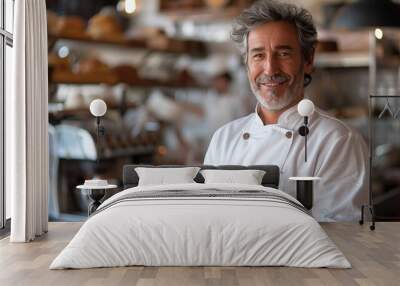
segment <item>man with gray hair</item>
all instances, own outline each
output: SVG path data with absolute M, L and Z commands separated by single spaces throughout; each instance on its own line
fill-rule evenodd
M 205 157 L 204 164 L 217 165 L 231 164 L 248 165 L 279 165 L 281 174 L 280 189 L 295 197 L 295 183 L 287 179 L 293 176 L 307 176 L 320 177 L 322 180 L 314 182 L 314 205 L 311 213 L 318 221 L 355 221 L 360 217 L 359 209 L 366 199 L 368 183 L 367 160 L 367 149 L 365 143 L 359 134 L 339 120 L 331 117 L 318 108 L 309 118 L 308 151 L 308 160 L 304 163 L 304 138 L 298 134 L 298 128 L 302 125 L 303 119 L 297 112 L 297 105 L 304 97 L 304 89 L 311 81 L 315 47 L 317 40 L 317 32 L 310 13 L 302 8 L 291 4 L 269 0 L 257 2 L 240 14 L 231 35 L 241 50 L 247 69 L 251 89 L 258 101 L 255 112 L 224 125 L 214 133 Z

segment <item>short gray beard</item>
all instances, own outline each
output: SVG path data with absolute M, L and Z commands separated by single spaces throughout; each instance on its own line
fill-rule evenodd
M 257 100 L 261 105 L 263 107 L 268 110 L 275 111 L 279 111 L 287 107 L 295 100 L 296 96 L 296 92 L 300 87 L 300 86 L 304 82 L 297 79 L 298 81 L 291 90 L 287 90 L 282 97 L 278 97 L 273 90 L 269 91 L 267 98 L 262 97 L 260 93 L 260 89 L 256 86 L 254 86 L 249 76 L 250 87 Z M 302 70 L 296 75 L 298 76 L 302 74 L 303 70 Z
M 283 109 L 292 103 L 295 97 L 295 94 L 289 91 L 285 92 L 285 93 L 282 97 L 278 97 L 274 91 L 270 91 L 268 95 L 269 99 L 265 98 L 260 95 L 260 90 L 255 88 L 252 83 L 251 85 L 250 83 L 251 89 L 257 100 L 265 109 L 273 111 L 278 111 Z

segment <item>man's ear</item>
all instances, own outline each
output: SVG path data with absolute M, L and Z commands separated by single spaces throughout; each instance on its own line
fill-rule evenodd
M 313 48 L 312 51 L 309 56 L 307 60 L 305 60 L 304 65 L 304 73 L 307 74 L 311 74 L 314 70 L 314 62 L 315 48 Z

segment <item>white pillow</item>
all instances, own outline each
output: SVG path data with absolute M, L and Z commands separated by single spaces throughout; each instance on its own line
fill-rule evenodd
M 160 168 L 136 167 L 135 170 L 138 175 L 139 179 L 138 186 L 155 185 L 174 184 L 195 183 L 194 179 L 200 169 L 199 167 L 182 167 Z
M 262 170 L 223 170 L 211 169 L 207 169 L 200 172 L 204 178 L 206 183 L 225 183 L 244 184 L 257 185 L 261 185 L 264 176 L 266 172 Z

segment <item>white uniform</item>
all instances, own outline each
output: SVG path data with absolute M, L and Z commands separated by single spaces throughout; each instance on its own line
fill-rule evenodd
M 368 163 L 367 146 L 359 134 L 338 120 L 317 109 L 309 119 L 309 132 L 307 146 L 307 162 L 304 161 L 304 138 L 298 134 L 298 128 L 302 125 L 304 120 L 297 112 L 297 105 L 281 114 L 277 124 L 264 125 L 257 112 L 228 123 L 217 130 L 213 136 L 205 157 L 204 164 L 217 165 L 231 164 L 246 165 L 265 165 L 270 164 L 280 166 L 280 189 L 296 197 L 296 183 L 287 179 L 292 176 L 316 176 L 321 177 L 321 181 L 314 181 L 314 201 L 312 213 L 315 218 L 320 221 L 354 221 L 360 218 L 360 206 L 366 202 L 368 191 Z

